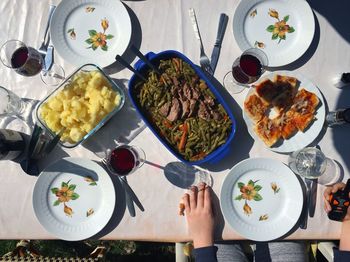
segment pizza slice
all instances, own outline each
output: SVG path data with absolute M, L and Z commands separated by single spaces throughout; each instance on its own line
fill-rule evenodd
M 284 139 L 288 139 L 292 136 L 298 132 L 298 129 L 295 122 L 294 123 L 293 112 L 291 111 L 287 111 L 279 116 L 276 120 L 276 121 L 280 127 L 281 135 L 283 138 Z
M 270 147 L 274 145 L 280 138 L 281 136 L 280 129 L 277 123 L 266 116 L 264 118 L 255 125 L 254 130 L 255 132 L 258 136 L 266 145 Z
M 248 116 L 255 122 L 259 121 L 260 120 L 264 117 L 266 112 L 269 107 L 268 103 L 267 103 L 260 98 L 260 97 L 255 94 L 254 94 L 252 95 L 251 95 L 245 100 L 244 105 L 244 109 Z
M 278 95 L 274 97 L 274 98 L 271 102 L 272 105 L 277 107 L 279 111 L 282 111 L 290 107 L 293 103 L 294 98 L 296 94 L 297 89 L 298 81 L 296 78 L 287 76 L 276 75 L 274 79 L 274 83 L 278 91 Z
M 294 103 L 292 107 L 292 111 L 293 110 L 300 113 L 314 113 L 319 103 L 319 99 L 316 94 L 315 94 L 304 89 L 301 89 L 297 94 L 294 99 Z
M 304 132 L 307 127 L 312 123 L 315 118 L 314 112 L 302 111 L 301 112 L 295 111 L 292 109 L 286 113 L 288 119 L 294 123 L 298 130 Z
M 257 93 L 265 102 L 271 104 L 271 103 L 276 96 L 278 96 L 279 93 L 276 87 L 273 82 L 269 79 L 267 79 L 255 85 L 254 86 Z

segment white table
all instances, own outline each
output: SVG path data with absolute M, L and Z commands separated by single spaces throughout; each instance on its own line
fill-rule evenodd
M 155 164 L 146 164 L 127 179 L 146 209 L 141 213 L 136 207 L 137 216 L 132 219 L 123 205 L 119 206 L 105 234 L 98 235 L 104 239 L 122 239 L 168 241 L 183 241 L 188 240 L 185 218 L 178 216 L 178 203 L 185 190 L 171 184 L 165 176 L 162 168 L 171 162 L 177 161 L 144 125 L 128 100 L 125 107 L 101 130 L 84 145 L 71 150 L 57 149 L 41 164 L 41 168 L 61 157 L 68 156 L 82 157 L 95 160 L 99 160 L 99 153 L 116 141 L 127 142 L 140 146 L 145 150 L 148 161 Z M 195 8 L 206 51 L 210 55 L 215 39 L 219 16 L 222 11 L 230 17 L 215 76 L 221 83 L 225 73 L 229 71 L 233 61 L 241 52 L 234 39 L 232 31 L 232 23 L 234 11 L 239 1 L 211 0 L 202 1 L 196 0 L 183 1 L 149 0 L 147 1 L 124 1 L 132 15 L 134 34 L 132 41 L 145 53 L 149 51 L 157 52 L 169 49 L 179 50 L 196 63 L 199 63 L 199 47 L 191 26 L 188 14 L 189 7 Z M 344 18 L 348 3 L 344 1 L 332 2 L 330 7 L 312 0 L 317 21 L 316 38 L 306 57 L 293 66 L 287 68 L 302 73 L 317 85 L 322 92 L 331 110 L 349 105 L 350 91 L 342 91 L 332 86 L 332 78 L 343 72 L 350 71 L 349 35 Z M 42 227 L 36 218 L 32 206 L 32 191 L 37 178 L 25 174 L 17 163 L 6 161 L 0 161 L 1 178 L 0 187 L 1 196 L 0 215 L 0 239 L 51 239 L 55 238 Z M 1 15 L 0 20 L 0 38 L 2 43 L 9 39 L 20 39 L 33 46 L 39 46 L 44 25 L 46 23 L 49 1 L 11 0 L 2 0 L 0 4 Z M 277 159 L 285 163 L 288 155 L 277 154 L 254 142 L 247 132 L 246 128 L 241 116 L 241 108 L 247 91 L 230 96 L 237 120 L 237 134 L 231 146 L 231 154 L 221 162 L 211 168 L 214 181 L 213 189 L 218 197 L 224 177 L 234 165 L 245 158 L 254 157 L 267 157 Z M 349 126 L 325 130 L 318 141 L 320 146 L 327 156 L 338 161 L 345 171 L 345 179 L 349 176 L 350 166 L 350 140 L 347 135 L 350 131 Z M 337 239 L 340 233 L 340 223 L 330 222 L 323 211 L 322 196 L 324 187 L 319 186 L 315 217 L 310 219 L 307 230 L 299 229 L 289 236 L 290 239 Z M 0 65 L 1 84 L 24 98 L 40 100 L 54 89 L 41 83 L 40 77 L 25 78 Z M 242 239 L 230 226 L 221 219 L 217 231 L 217 238 L 230 239 Z M 132 74 L 128 71 L 118 66 L 107 70 L 116 81 L 127 88 L 127 81 Z M 62 65 L 69 74 L 75 67 L 65 63 L 56 53 L 56 62 Z M 127 52 L 126 57 L 131 61 L 137 61 Z M 121 189 L 117 187 L 118 195 Z

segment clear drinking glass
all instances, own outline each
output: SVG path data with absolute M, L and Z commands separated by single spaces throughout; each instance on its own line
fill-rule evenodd
M 144 151 L 140 148 L 136 146 L 124 145 L 120 145 L 111 150 L 112 149 L 107 149 L 107 155 L 105 159 L 106 165 L 109 171 L 114 174 L 121 176 L 125 176 L 130 174 L 134 172 L 144 164 L 145 160 L 145 155 Z
M 22 114 L 25 109 L 25 102 L 19 97 L 15 94 L 9 90 L 5 88 L 0 86 L 0 116 L 16 115 L 19 116 Z
M 14 93 L 9 90 L 5 88 L 0 86 L 0 125 L 3 128 L 15 130 L 20 131 L 26 133 L 30 130 L 28 123 L 28 118 L 30 114 L 32 106 L 30 103 L 24 101 Z
M 56 64 L 52 65 L 51 69 L 45 71 L 45 67 L 43 55 L 36 49 L 28 46 L 21 41 L 17 40 L 9 40 L 4 43 L 0 49 L 0 59 L 3 64 L 7 67 L 14 70 L 18 74 L 29 77 L 41 73 L 41 78 L 44 83 L 48 85 L 58 85 L 64 78 L 64 71 L 62 67 Z
M 288 160 L 289 166 L 293 172 L 303 177 L 310 179 L 318 179 L 319 184 L 331 184 L 339 178 L 340 174 L 340 170 L 338 164 L 333 160 L 325 156 L 322 151 L 316 148 L 312 147 L 308 147 L 295 152 L 290 155 Z
M 266 54 L 261 50 L 257 48 L 252 48 L 247 50 L 239 57 L 235 60 L 232 66 L 232 70 L 225 75 L 223 81 L 224 87 L 233 93 L 238 93 L 242 91 L 251 84 L 258 80 L 265 71 L 268 64 L 268 59 Z

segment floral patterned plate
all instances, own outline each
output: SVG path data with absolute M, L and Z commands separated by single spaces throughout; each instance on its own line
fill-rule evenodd
M 52 41 L 60 56 L 70 63 L 76 65 L 91 63 L 97 64 L 103 67 L 107 66 L 115 62 L 115 55 L 122 55 L 127 48 L 131 37 L 131 23 L 129 15 L 125 7 L 120 1 L 114 0 L 62 0 L 56 9 L 53 15 L 50 28 Z
M 303 193 L 300 182 L 294 173 L 284 164 L 276 160 L 265 158 L 250 158 L 242 161 L 233 167 L 224 180 L 221 190 L 220 200 L 221 206 L 225 219 L 237 233 L 239 233 L 242 237 L 256 241 L 270 241 L 281 237 L 288 233 L 296 224 L 300 216 L 303 205 Z
M 253 47 L 261 48 L 267 54 L 269 62 L 268 67 L 276 67 L 286 65 L 293 62 L 303 55 L 310 45 L 313 39 L 315 28 L 315 24 L 313 12 L 306 0 L 250 0 L 248 1 L 241 1 L 235 12 L 233 22 L 233 30 L 234 36 L 239 47 L 243 51 Z
M 40 175 L 35 185 L 33 193 L 33 205 L 35 213 L 39 221 L 47 231 L 61 239 L 68 240 L 81 240 L 92 236 L 101 231 L 108 222 L 112 215 L 115 205 L 116 197 L 114 187 L 111 179 L 106 171 L 97 163 L 87 159 L 66 157 L 60 160 L 45 169 Z

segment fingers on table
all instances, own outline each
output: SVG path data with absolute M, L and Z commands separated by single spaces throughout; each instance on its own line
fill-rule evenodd
M 192 186 L 189 191 L 190 191 L 189 193 L 190 199 L 189 204 L 190 202 L 190 209 L 195 209 L 197 206 L 197 202 L 198 188 L 196 186 Z
M 204 207 L 204 201 L 206 200 L 204 200 L 206 185 L 205 183 L 200 183 L 202 184 L 199 184 L 198 188 L 197 203 L 197 207 L 202 208 Z

